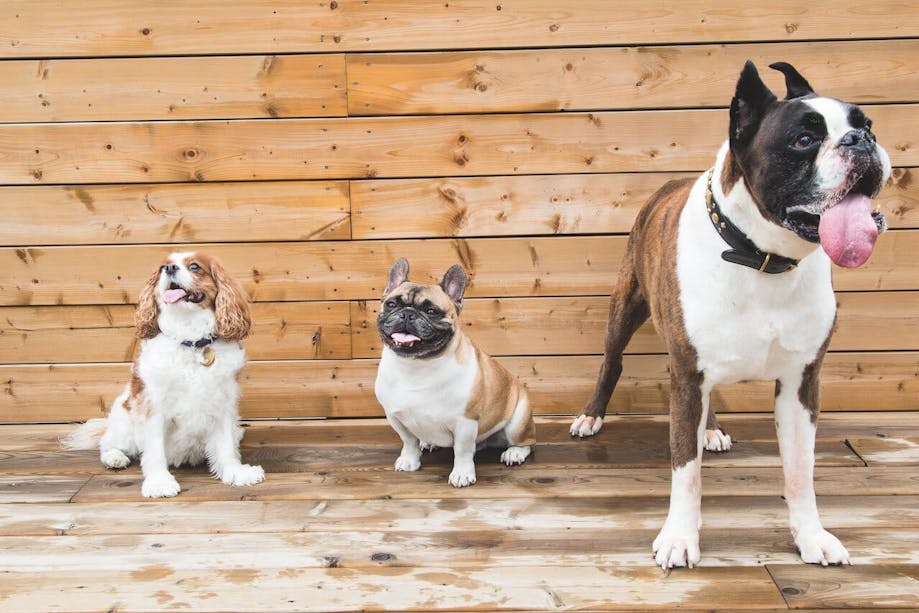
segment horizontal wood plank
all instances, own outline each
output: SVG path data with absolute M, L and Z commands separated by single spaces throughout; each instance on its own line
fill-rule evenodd
M 790 606 L 794 609 L 808 607 L 828 608 L 832 607 L 851 608 L 916 609 L 919 605 L 919 566 L 893 563 L 889 565 L 823 568 L 812 565 L 769 565 L 768 570 Z
M 894 464 L 919 465 L 919 436 L 905 437 L 880 437 L 876 436 L 871 438 L 851 437 L 846 441 L 856 453 L 868 463 L 873 466 Z
M 301 568 L 296 566 L 268 569 L 251 566 L 202 571 L 175 569 L 168 565 L 146 565 L 132 570 L 49 572 L 8 572 L 0 589 L 0 598 L 10 610 L 48 609 L 65 601 L 70 612 L 108 610 L 115 606 L 127 610 L 157 610 L 178 604 L 197 610 L 212 611 L 219 593 L 218 610 L 296 611 L 363 610 L 381 608 L 400 610 L 421 610 L 437 607 L 447 610 L 468 609 L 473 602 L 476 608 L 513 610 L 568 606 L 587 609 L 611 602 L 610 594 L 615 594 L 614 602 L 623 607 L 652 606 L 659 608 L 685 607 L 714 608 L 752 602 L 764 608 L 781 606 L 784 601 L 765 568 L 701 568 L 690 576 L 667 577 L 655 568 L 575 566 L 480 566 L 458 570 L 448 566 L 410 567 L 380 567 L 362 574 L 346 568 Z M 735 586 L 731 591 L 721 588 L 727 580 Z
M 556 522 L 552 528 L 543 527 L 525 531 L 453 530 L 438 532 L 422 527 L 403 532 L 344 531 L 283 534 L 163 534 L 115 537 L 106 536 L 0 537 L 0 545 L 6 553 L 0 563 L 1 570 L 73 572 L 90 567 L 103 572 L 160 565 L 178 570 L 212 570 L 252 565 L 268 570 L 279 568 L 328 568 L 332 559 L 338 568 L 372 570 L 382 567 L 407 567 L 448 566 L 464 569 L 490 563 L 507 567 L 543 565 L 548 558 L 561 565 L 587 565 L 647 568 L 650 548 L 658 530 L 590 530 L 570 528 Z M 746 528 L 703 530 L 705 567 L 752 567 L 767 564 L 800 564 L 788 528 Z M 844 529 L 838 532 L 856 564 L 883 564 L 893 559 L 910 564 L 919 563 L 919 554 L 904 540 L 919 538 L 919 530 L 902 528 L 883 532 L 873 529 Z
M 198 250 L 220 257 L 230 274 L 240 281 L 254 301 L 349 300 L 380 299 L 389 267 L 399 257 L 407 257 L 412 264 L 412 279 L 418 282 L 438 283 L 449 266 L 461 262 L 470 277 L 467 297 L 608 295 L 626 247 L 626 236 L 609 236 L 455 239 L 376 241 L 214 244 L 182 246 L 186 250 Z M 158 261 L 176 248 L 144 245 L 0 248 L 0 305 L 132 304 Z M 859 269 L 834 269 L 834 288 L 843 291 L 919 289 L 919 262 L 912 256 L 919 241 L 919 230 L 893 230 L 881 235 L 870 260 Z
M 19 476 L 0 475 L 0 496 L 4 503 L 67 503 L 87 481 L 90 476 L 68 475 L 47 475 Z M 19 509 L 14 513 L 21 514 L 25 508 L 17 505 Z
M 600 0 L 589 0 L 563 6 L 549 0 L 505 1 L 500 6 L 491 1 L 442 2 L 406 0 L 337 0 L 335 5 L 287 0 L 249 0 L 234 3 L 233 12 L 218 0 L 165 0 L 154 5 L 138 0 L 114 3 L 98 0 L 72 6 L 41 0 L 22 4 L 9 4 L 0 13 L 0 22 L 11 24 L 11 32 L 0 38 L 0 48 L 5 57 L 257 53 L 320 51 L 519 47 L 688 42 L 839 39 L 844 37 L 887 38 L 914 35 L 919 14 L 913 4 L 890 0 L 880 0 L 868 6 L 856 0 L 815 0 L 804 6 L 793 0 L 779 0 L 753 10 L 740 5 L 715 5 L 699 0 L 654 6 L 639 0 L 627 0 L 613 4 Z
M 778 58 L 795 66 L 820 93 L 858 104 L 874 102 L 914 102 L 919 100 L 919 90 L 912 75 L 919 70 L 919 40 L 845 41 L 803 43 L 548 49 L 534 50 L 382 54 L 352 54 L 347 56 L 349 88 L 348 105 L 350 115 L 373 115 L 598 110 L 673 107 L 727 107 L 742 65 L 749 58 L 761 68 L 764 80 L 777 94 L 785 95 L 784 77 L 765 68 Z
M 475 488 L 452 488 L 447 480 L 451 466 L 432 466 L 414 473 L 387 471 L 345 472 L 331 471 L 271 474 L 260 485 L 246 487 L 231 487 L 221 483 L 207 474 L 181 474 L 182 494 L 169 501 L 224 500 L 299 500 L 452 498 L 457 499 L 502 497 L 509 498 L 550 498 L 559 496 L 588 497 L 607 496 L 611 491 L 622 497 L 664 496 L 670 491 L 671 468 L 582 469 L 575 472 L 564 469 L 549 469 L 541 471 L 516 470 L 496 463 L 478 464 Z M 919 495 L 919 477 L 912 466 L 879 467 L 819 467 L 814 474 L 817 496 L 843 495 L 856 491 L 861 495 Z M 782 471 L 780 467 L 743 467 L 739 468 L 713 468 L 703 471 L 703 491 L 710 495 L 735 497 L 777 495 L 782 491 Z M 140 501 L 140 475 L 105 474 L 92 476 L 73 498 L 74 502 L 101 502 Z
M 377 360 L 317 361 L 251 362 L 242 373 L 241 414 L 248 418 L 305 417 L 377 417 L 383 414 L 374 396 L 373 385 L 376 373 Z M 35 422 L 83 420 L 104 415 L 129 378 L 130 364 L 1 365 L 0 422 Z M 919 391 L 919 358 L 915 352 L 872 353 L 829 353 L 822 369 L 822 407 L 824 411 L 916 410 Z M 505 357 L 500 359 L 528 388 L 535 414 L 574 414 L 583 407 L 593 390 L 601 360 L 599 356 Z M 669 375 L 666 355 L 628 355 L 624 361 L 624 372 L 608 409 L 612 413 L 665 413 L 669 405 Z M 762 382 L 717 387 L 712 394 L 712 406 L 718 412 L 749 412 L 772 411 L 774 384 Z
M 8 246 L 203 242 L 336 240 L 351 238 L 348 182 L 297 182 L 282 182 L 140 185 L 0 187 L 0 214 L 5 222 L 0 228 L 0 244 Z
M 472 299 L 465 301 L 461 321 L 464 331 L 486 352 L 493 355 L 598 354 L 603 352 L 603 342 L 609 311 L 609 299 L 605 297 Z M 909 350 L 919 346 L 919 320 L 913 315 L 919 312 L 919 292 L 871 292 L 867 293 L 841 293 L 837 295 L 838 309 L 836 330 L 830 345 L 830 351 Z M 383 348 L 376 323 L 380 308 L 379 302 L 352 302 L 351 320 L 353 324 L 353 357 L 369 358 L 378 356 Z M 667 353 L 651 322 L 646 322 L 635 334 L 626 349 L 627 353 Z
M 12 360 L 23 363 L 119 362 L 132 360 L 139 346 L 133 319 L 134 307 L 126 305 L 107 306 L 53 307 L 20 307 L 0 308 L 0 363 Z M 253 335 L 244 342 L 249 359 L 348 359 L 351 355 L 349 303 L 339 302 L 259 303 L 253 305 Z
M 491 177 L 457 177 L 426 179 L 361 180 L 351 182 L 352 234 L 355 239 L 409 238 L 531 235 L 555 235 L 629 232 L 639 209 L 653 193 L 669 180 L 692 176 L 687 173 L 634 173 L 630 174 L 546 175 Z M 919 228 L 919 181 L 913 180 L 919 171 L 915 168 L 896 168 L 890 181 L 872 204 L 885 214 L 890 228 Z
M 277 420 L 269 419 L 244 421 L 245 435 L 241 444 L 243 448 L 282 447 L 296 445 L 323 447 L 348 445 L 367 446 L 396 444 L 398 439 L 388 422 L 381 417 L 348 420 L 332 419 Z M 847 440 L 851 443 L 867 444 L 868 440 L 911 439 L 919 437 L 919 424 L 914 424 L 909 412 L 826 412 L 820 416 L 818 440 Z M 75 427 L 71 423 L 39 424 L 4 424 L 0 430 L 0 451 L 52 451 L 60 449 L 60 439 Z M 769 414 L 753 413 L 720 413 L 719 424 L 737 441 L 776 441 L 775 420 Z M 667 414 L 619 415 L 609 414 L 603 422 L 608 431 L 628 431 L 631 438 L 665 440 L 669 421 Z M 536 421 L 541 444 L 571 443 L 568 433 L 571 417 L 537 416 Z M 580 440 L 580 444 L 594 441 L 605 445 L 602 438 Z
M 565 497 L 534 500 L 518 498 L 452 500 L 442 498 L 406 500 L 239 501 L 176 502 L 152 505 L 144 502 L 56 504 L 32 503 L 25 514 L 18 504 L 0 504 L 0 536 L 18 536 L 169 534 L 205 534 L 223 530 L 213 523 L 218 516 L 223 526 L 231 526 L 236 533 L 344 531 L 359 525 L 362 530 L 382 532 L 426 529 L 430 532 L 500 530 L 527 532 L 553 525 L 560 531 L 571 529 L 594 530 L 595 534 L 608 530 L 652 530 L 660 527 L 668 510 L 662 497 L 622 498 L 612 495 L 598 498 Z M 895 533 L 897 528 L 915 526 L 919 518 L 919 496 L 826 496 L 819 499 L 821 519 L 828 530 L 862 529 Z M 779 495 L 745 497 L 743 513 L 737 511 L 737 497 L 704 496 L 704 529 L 712 531 L 757 527 L 787 530 L 788 508 Z
M 657 437 L 645 439 L 630 436 L 612 443 L 602 440 L 586 442 L 572 439 L 568 433 L 558 433 L 554 439 L 539 438 L 532 455 L 518 470 L 535 471 L 569 468 L 578 470 L 601 468 L 629 469 L 634 468 L 670 467 L 670 454 L 666 428 L 660 428 Z M 266 473 L 303 473 L 320 471 L 333 466 L 340 472 L 390 471 L 401 447 L 397 437 L 390 433 L 389 444 L 378 443 L 364 448 L 354 447 L 308 446 L 298 443 L 287 446 L 246 447 L 241 456 L 245 463 L 262 466 Z M 50 451 L 0 451 L 5 473 L 10 475 L 77 474 L 104 474 L 112 472 L 100 463 L 98 450 L 65 451 L 58 449 Z M 703 467 L 781 467 L 777 441 L 736 441 L 730 452 L 704 454 Z M 815 466 L 843 466 L 862 467 L 866 463 L 848 447 L 843 440 L 820 439 L 815 446 Z M 450 467 L 453 463 L 453 452 L 449 449 L 438 449 L 425 456 L 421 463 L 426 467 Z M 476 453 L 476 465 L 499 464 L 502 449 L 487 449 Z M 137 477 L 141 471 L 138 463 L 134 462 L 118 474 L 125 477 Z M 186 474 L 200 474 L 207 471 L 200 467 L 176 469 L 180 481 Z
M 387 118 L 301 119 L 81 124 L 0 124 L 0 184 L 183 182 L 287 179 L 383 178 L 476 175 L 608 172 L 684 171 L 707 169 L 726 134 L 727 113 L 724 109 L 549 114 L 456 116 L 419 116 Z M 894 166 L 919 166 L 919 104 L 865 106 L 874 123 L 878 140 L 887 148 Z
M 5 82 L 3 107 L 0 111 L 0 123 L 37 122 L 302 117 L 342 116 L 347 114 L 344 55 L 339 54 L 322 55 L 249 56 L 11 61 L 0 63 L 0 81 Z

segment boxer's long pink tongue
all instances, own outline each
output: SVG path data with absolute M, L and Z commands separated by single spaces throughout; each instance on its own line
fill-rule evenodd
M 393 333 L 390 337 L 400 345 L 405 344 L 412 344 L 421 340 L 420 338 L 414 335 L 403 333 Z
M 850 194 L 821 215 L 819 230 L 821 245 L 832 261 L 839 266 L 853 268 L 860 266 L 866 262 L 871 254 L 878 235 L 878 229 L 872 217 L 871 199 L 861 194 Z
M 164 292 L 163 297 L 164 302 L 171 304 L 176 302 L 186 296 L 186 291 L 182 289 L 171 289 Z

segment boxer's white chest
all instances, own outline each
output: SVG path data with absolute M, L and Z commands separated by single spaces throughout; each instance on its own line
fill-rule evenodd
M 811 362 L 826 339 L 834 322 L 836 306 L 831 283 L 830 261 L 822 250 L 818 248 L 802 260 L 796 270 L 772 275 L 723 261 L 720 255 L 728 246 L 714 230 L 705 210 L 703 191 L 704 185 L 701 179 L 694 187 L 680 219 L 677 247 L 677 275 L 680 286 L 680 296 L 686 332 L 697 353 L 699 370 L 704 371 L 706 383 L 711 385 L 748 380 L 771 380 L 795 373 Z
M 463 418 L 470 400 L 478 370 L 477 362 L 474 350 L 461 362 L 456 359 L 452 350 L 448 348 L 442 357 L 429 360 L 417 360 L 400 357 L 388 348 L 384 348 L 375 383 L 376 396 L 388 417 L 397 419 L 411 432 L 423 442 L 442 447 L 453 446 L 453 431 L 458 419 Z

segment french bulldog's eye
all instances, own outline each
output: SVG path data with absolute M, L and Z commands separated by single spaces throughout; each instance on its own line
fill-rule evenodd
M 195 272 L 199 271 L 202 268 L 196 263 L 191 263 L 188 267 L 190 271 Z
M 432 307 L 425 310 L 428 315 L 434 316 L 437 315 L 437 309 Z
M 810 147 L 817 142 L 816 137 L 811 133 L 807 132 L 803 132 L 797 136 L 794 142 L 793 146 L 798 149 L 806 149 Z
M 396 306 L 396 301 L 394 300 L 390 300 L 385 303 L 386 308 L 395 308 Z

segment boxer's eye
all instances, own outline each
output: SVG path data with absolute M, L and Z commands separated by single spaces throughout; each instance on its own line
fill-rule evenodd
M 803 132 L 797 136 L 794 142 L 793 146 L 798 149 L 806 149 L 810 147 L 817 142 L 817 138 L 811 133 L 807 132 Z
M 873 123 L 870 119 L 866 119 L 865 125 L 864 129 L 869 132 L 871 132 L 871 130 Z

